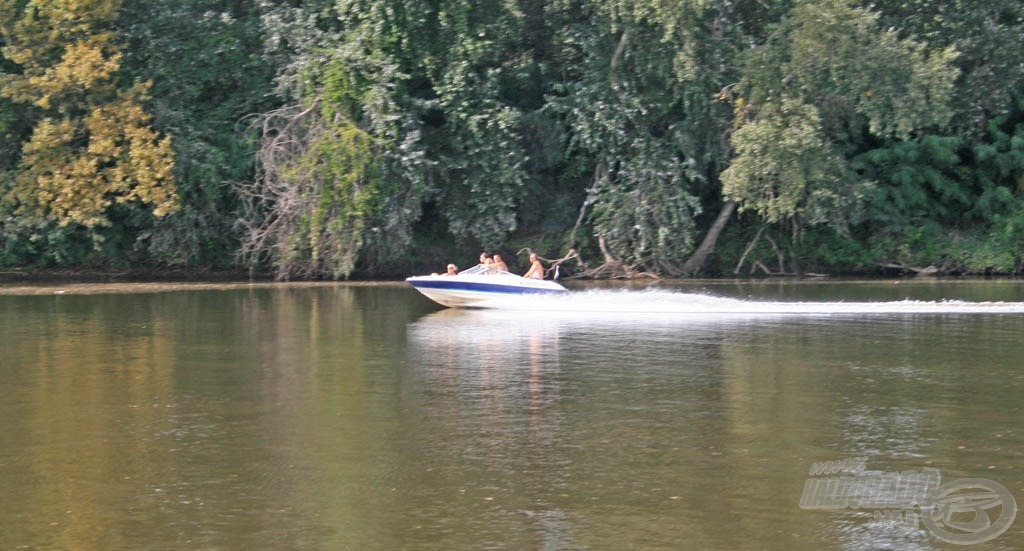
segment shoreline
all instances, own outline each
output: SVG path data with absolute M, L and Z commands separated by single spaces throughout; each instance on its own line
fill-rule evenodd
M 242 281 L 204 282 L 200 281 L 182 282 L 61 282 L 38 282 L 0 283 L 0 296 L 82 295 L 113 294 L 135 294 L 189 291 L 227 291 L 243 289 L 291 289 L 327 287 L 398 286 L 405 283 L 396 281 L 364 281 L 360 282 L 316 281 L 302 281 L 280 282 L 271 281 L 249 282 Z
M 396 281 L 415 274 L 391 274 L 385 273 L 375 276 L 355 272 L 350 279 L 339 280 L 294 278 L 286 280 L 277 280 L 270 272 L 253 272 L 241 269 L 209 270 L 192 270 L 177 268 L 131 268 L 122 270 L 75 268 L 59 269 L 55 268 L 33 269 L 0 269 L 0 284 L 13 283 L 85 283 L 128 282 L 273 282 L 292 281 L 297 282 Z M 929 273 L 864 271 L 866 272 L 812 273 L 801 275 L 709 275 L 695 277 L 663 277 L 640 276 L 633 278 L 597 278 L 565 276 L 561 279 L 570 281 L 645 282 L 670 281 L 712 281 L 723 280 L 746 281 L 795 281 L 878 280 L 894 279 L 905 280 L 948 280 L 969 279 L 1000 280 L 1024 280 L 1024 275 L 973 273 Z
M 238 272 L 225 272 L 198 274 L 163 273 L 158 276 L 153 273 L 136 272 L 116 272 L 48 271 L 44 272 L 0 272 L 0 296 L 123 294 L 187 291 L 220 291 L 246 289 L 269 289 L 335 287 L 405 286 L 405 279 L 300 280 L 278 281 L 267 275 L 251 278 Z M 993 284 L 1024 285 L 1024 278 L 1015 276 L 990 276 L 978 275 L 927 277 L 913 276 L 893 277 L 848 275 L 833 277 L 725 277 L 640 279 L 561 279 L 571 289 L 638 289 L 654 287 L 714 286 L 737 285 L 818 285 L 822 284 L 873 285 L 887 282 L 893 285 L 932 285 L 969 284 L 982 282 Z

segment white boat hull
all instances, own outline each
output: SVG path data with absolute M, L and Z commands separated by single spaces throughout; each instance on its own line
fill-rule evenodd
M 505 272 L 492 274 L 472 274 L 449 276 L 418 276 L 406 278 L 407 282 L 428 298 L 444 306 L 451 307 L 464 307 L 494 299 L 513 296 L 544 294 L 560 294 L 568 292 L 565 288 L 552 281 L 527 279 Z

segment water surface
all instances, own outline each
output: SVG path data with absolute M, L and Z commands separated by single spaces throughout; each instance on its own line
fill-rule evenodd
M 441 310 L 404 285 L 106 286 L 0 288 L 0 512 L 0 548 L 639 549 L 964 549 L 943 543 L 926 531 L 874 522 L 870 511 L 812 511 L 798 507 L 811 463 L 860 456 L 876 471 L 939 468 L 944 482 L 969 477 L 992 479 L 1024 501 L 1024 418 L 1020 406 L 1024 380 L 1024 284 L 1013 282 L 882 282 L 810 283 L 699 282 L 648 289 L 577 288 L 570 297 L 477 310 Z M 1024 544 L 1024 519 L 1018 519 L 1004 535 L 969 549 L 1015 549 Z

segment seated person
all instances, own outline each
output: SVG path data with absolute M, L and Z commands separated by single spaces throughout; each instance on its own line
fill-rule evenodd
M 499 254 L 493 254 L 493 263 L 490 265 L 495 269 L 507 272 L 509 269 L 507 265 L 503 260 Z
M 454 264 L 447 264 L 445 276 L 453 276 L 457 275 L 458 269 L 458 267 Z
M 544 279 L 544 269 L 535 253 L 531 253 L 529 257 L 531 265 L 529 271 L 522 277 L 530 279 Z

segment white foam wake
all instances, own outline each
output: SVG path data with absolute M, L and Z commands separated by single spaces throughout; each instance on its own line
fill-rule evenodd
M 769 315 L 790 314 L 813 315 L 875 314 L 1024 314 L 1024 302 L 972 302 L 957 300 L 927 301 L 911 300 L 868 302 L 814 302 L 746 300 L 703 294 L 656 290 L 631 291 L 619 290 L 587 290 L 556 296 L 529 295 L 500 298 L 477 304 L 473 307 L 492 309 L 605 314 L 618 313 L 649 314 L 704 314 Z

